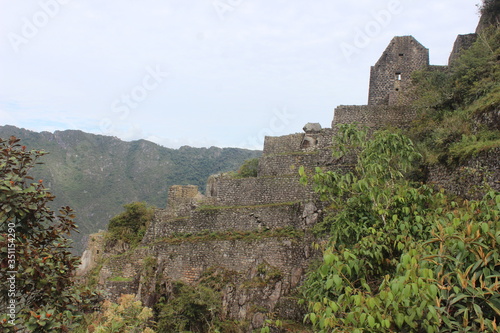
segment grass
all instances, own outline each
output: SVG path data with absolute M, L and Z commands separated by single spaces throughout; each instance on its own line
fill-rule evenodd
M 292 202 L 288 202 L 274 203 L 268 204 L 252 205 L 230 206 L 213 206 L 207 205 L 198 207 L 197 210 L 198 211 L 222 210 L 243 209 L 251 209 L 260 208 L 275 207 L 279 207 L 292 206 L 301 202 L 302 201 L 294 201 Z
M 459 59 L 445 72 L 419 71 L 414 73 L 413 79 L 418 98 L 413 105 L 419 109 L 419 117 L 412 125 L 410 135 L 424 157 L 425 163 L 432 165 L 440 163 L 450 167 L 454 167 L 471 157 L 500 146 L 500 134 L 495 123 L 494 112 L 498 111 L 500 104 L 500 86 L 498 85 L 500 65 L 497 60 L 500 49 L 500 29 L 493 28 L 483 33 L 482 37 L 469 49 L 463 52 Z
M 320 150 L 316 150 L 312 151 L 298 151 L 279 153 L 271 155 L 266 155 L 269 156 L 294 156 L 311 155 L 315 155 L 320 153 Z
M 115 276 L 117 277 L 112 277 L 107 280 L 110 282 L 132 282 L 133 280 L 133 278 L 127 278 L 119 276 Z
M 483 152 L 500 147 L 500 133 L 491 133 L 491 135 L 484 134 L 482 135 L 477 135 L 463 136 L 462 140 L 452 145 L 449 150 L 451 156 L 461 161 L 471 157 L 476 156 L 482 152 Z
M 288 238 L 299 239 L 304 236 L 304 232 L 300 230 L 297 230 L 291 227 L 272 230 L 258 231 L 237 231 L 213 232 L 209 233 L 208 231 L 193 234 L 191 233 L 180 233 L 172 236 L 159 239 L 150 245 L 151 246 L 162 244 L 180 244 L 186 242 L 193 243 L 211 241 L 221 241 L 236 240 L 251 241 L 268 238 Z

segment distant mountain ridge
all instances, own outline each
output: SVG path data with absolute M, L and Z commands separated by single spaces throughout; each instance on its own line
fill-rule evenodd
M 151 205 L 162 207 L 166 206 L 168 188 L 175 184 L 184 184 L 198 185 L 203 192 L 208 177 L 212 174 L 235 170 L 246 160 L 260 156 L 262 152 L 235 148 L 196 148 L 185 146 L 178 149 L 166 148 L 145 140 L 126 142 L 114 137 L 91 134 L 76 130 L 71 130 L 40 133 L 7 125 L 0 127 L 0 138 L 18 137 L 29 149 L 45 150 L 50 153 L 40 160 L 43 164 L 33 172 L 36 179 L 43 179 L 46 185 L 56 197 L 53 208 L 69 205 L 76 211 L 80 234 L 74 235 L 75 248 L 78 253 L 82 252 L 87 235 L 106 228 L 109 219 L 121 211 L 124 204 L 134 201 L 144 201 Z

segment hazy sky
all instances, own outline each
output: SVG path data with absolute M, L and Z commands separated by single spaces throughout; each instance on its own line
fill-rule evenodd
M 144 138 L 174 149 L 182 145 L 256 148 L 261 150 L 264 135 L 277 136 L 301 131 L 306 122 L 319 122 L 324 127 L 330 127 L 336 105 L 367 104 L 369 70 L 394 36 L 412 35 L 430 50 L 431 64 L 446 65 L 456 35 L 474 32 L 478 19 L 476 0 L 367 0 L 349 1 L 327 0 L 8 0 L 0 0 L 0 125 L 9 124 L 37 131 L 75 129 L 132 140 Z

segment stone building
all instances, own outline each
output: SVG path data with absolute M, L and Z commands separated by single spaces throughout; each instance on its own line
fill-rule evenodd
M 375 65 L 371 67 L 368 106 L 383 105 L 404 105 L 409 103 L 404 95 L 411 83 L 411 73 L 417 70 L 423 69 L 429 66 L 429 50 L 422 45 L 413 36 L 402 36 L 398 37 L 394 37 Z

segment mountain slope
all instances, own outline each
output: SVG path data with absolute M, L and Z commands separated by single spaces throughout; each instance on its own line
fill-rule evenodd
M 43 179 L 46 185 L 56 197 L 53 208 L 69 205 L 76 211 L 80 234 L 74 235 L 76 252 L 82 252 L 87 235 L 105 228 L 110 218 L 122 210 L 122 205 L 134 201 L 144 201 L 151 205 L 163 208 L 166 204 L 168 187 L 175 184 L 187 184 L 198 185 L 203 192 L 207 177 L 213 174 L 237 169 L 245 160 L 260 156 L 261 152 L 234 148 L 195 148 L 184 146 L 179 149 L 169 149 L 145 140 L 126 142 L 113 137 L 96 135 L 73 130 L 37 133 L 11 126 L 0 126 L 0 138 L 7 138 L 13 135 L 21 139 L 21 143 L 31 149 L 44 150 L 50 153 L 41 160 L 44 164 L 34 171 L 34 179 Z

